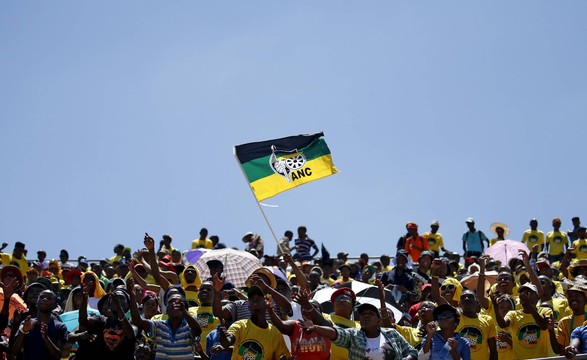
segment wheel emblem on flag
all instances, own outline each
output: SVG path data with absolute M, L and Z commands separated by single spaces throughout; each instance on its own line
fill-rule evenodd
M 293 171 L 301 169 L 305 166 L 306 162 L 306 157 L 296 149 L 292 151 L 277 151 L 275 146 L 271 146 L 272 152 L 269 162 L 272 169 L 275 173 L 285 178 L 286 182 L 291 182 L 291 177 L 290 175 Z M 275 152 L 283 154 L 278 157 Z

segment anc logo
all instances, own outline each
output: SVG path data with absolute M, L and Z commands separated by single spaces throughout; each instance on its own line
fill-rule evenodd
M 587 252 L 587 245 L 582 245 L 579 247 L 579 251 L 582 252 Z
M 460 331 L 459 335 L 465 339 L 469 340 L 470 346 L 472 352 L 479 350 L 481 348 L 483 341 L 483 334 L 478 328 L 474 327 L 465 327 Z
M 563 241 L 562 237 L 558 236 L 557 236 L 553 238 L 553 242 L 556 243 L 562 243 Z
M 522 347 L 532 349 L 536 347 L 538 343 L 538 339 L 540 338 L 540 334 L 541 330 L 536 324 L 532 324 L 521 327 L 518 333 L 517 338 Z
M 539 239 L 538 238 L 536 235 L 529 235 L 528 238 L 528 242 L 538 242 Z
M 428 238 L 428 243 L 430 246 L 434 246 L 437 242 L 435 238 L 431 237 Z
M 238 353 L 242 358 L 244 360 L 261 360 L 263 357 L 263 348 L 261 344 L 254 340 L 248 340 L 241 344 L 238 348 Z
M 511 336 L 508 332 L 504 331 L 498 331 L 498 334 L 496 344 L 498 351 L 499 352 L 503 352 L 509 349 L 511 349 L 511 347 L 507 341 L 502 341 L 499 339 L 503 339 L 503 337 L 506 337 L 510 339 L 510 341 L 512 340 Z
M 306 164 L 306 158 L 304 154 L 296 149 L 290 151 L 282 150 L 277 150 L 275 146 L 271 146 L 272 152 L 269 162 L 272 169 L 275 173 L 283 177 L 287 183 L 302 177 L 311 176 L 312 172 L 309 167 L 303 168 Z
M 211 327 L 213 325 L 214 321 L 214 317 L 212 314 L 208 313 L 201 313 L 197 315 L 197 320 L 199 324 L 202 329 L 207 329 Z

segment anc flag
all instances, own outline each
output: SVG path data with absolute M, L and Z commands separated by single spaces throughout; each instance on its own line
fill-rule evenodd
M 292 136 L 283 138 L 239 145 L 234 147 L 234 152 L 258 201 L 266 199 L 300 185 L 332 175 L 338 171 L 334 166 L 329 148 L 323 138 L 323 133 L 315 133 L 317 134 Z

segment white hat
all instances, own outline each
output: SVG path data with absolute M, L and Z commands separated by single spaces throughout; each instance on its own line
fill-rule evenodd
M 497 233 L 496 229 L 499 227 L 503 229 L 504 231 L 504 238 L 508 236 L 510 231 L 509 227 L 506 225 L 502 223 L 497 222 L 492 224 L 491 224 L 490 228 L 493 233 L 497 235 Z

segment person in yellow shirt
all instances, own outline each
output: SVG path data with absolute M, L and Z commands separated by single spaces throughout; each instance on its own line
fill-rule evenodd
M 16 242 L 14 246 L 12 254 L 0 252 L 3 267 L 4 266 L 13 265 L 18 267 L 23 275 L 21 276 L 26 276 L 29 267 L 25 255 L 25 244 L 21 242 Z M 0 249 L 1 251 L 8 246 L 8 243 L 3 243 Z
M 439 251 L 441 250 L 444 252 L 448 251 L 444 247 L 443 238 L 442 234 L 438 233 L 439 227 L 439 223 L 436 219 L 430 224 L 431 231 L 424 233 L 423 237 L 427 239 L 428 241 L 429 250 L 434 252 L 435 258 L 439 256 Z
M 267 322 L 266 318 L 267 304 L 265 298 L 265 294 L 261 288 L 257 286 L 253 286 L 248 290 L 249 306 L 251 314 L 250 319 L 239 320 L 235 322 L 226 330 L 220 332 L 220 341 L 224 348 L 234 347 L 232 359 L 256 359 L 263 360 L 278 359 L 282 356 L 290 356 L 283 337 L 277 328 Z
M 522 309 L 508 312 L 504 318 L 499 311 L 495 312 L 497 323 L 501 328 L 508 329 L 512 335 L 513 341 L 513 359 L 524 359 L 548 357 L 551 352 L 550 347 L 550 336 L 547 330 L 549 319 L 552 315 L 552 309 L 541 307 L 537 308 L 536 305 L 539 299 L 537 287 L 534 284 L 526 283 L 519 287 L 520 302 Z M 491 299 L 495 309 L 497 307 L 496 296 L 492 294 Z
M 478 314 L 479 303 L 476 295 L 473 291 L 465 290 L 461 294 L 459 303 L 462 310 L 462 315 L 456 331 L 462 337 L 469 340 L 472 360 L 498 360 L 498 355 L 496 341 L 497 333 L 495 320 L 491 317 L 487 315 Z
M 540 230 L 537 229 L 538 225 L 538 220 L 534 218 L 530 220 L 529 226 L 530 224 L 530 229 L 526 230 L 523 235 L 521 242 L 527 245 L 528 249 L 532 249 L 534 245 L 538 245 L 541 252 L 544 248 L 544 239 L 545 241 L 544 233 Z
M 562 259 L 565 251 L 569 245 L 569 240 L 567 234 L 563 231 L 559 231 L 562 224 L 560 218 L 554 218 L 552 221 L 553 231 L 548 232 L 546 236 L 546 243 L 549 256 L 549 261 L 553 263 Z
M 587 245 L 586 228 L 584 227 L 580 227 L 577 231 L 577 233 L 579 237 L 579 239 L 575 240 L 572 245 L 573 251 L 572 251 L 574 254 L 577 260 L 587 259 Z
M 509 234 L 510 230 L 508 226 L 502 223 L 496 222 L 491 225 L 490 228 L 493 233 L 496 234 L 497 237 L 490 240 L 490 246 L 494 245 L 497 241 L 505 240 L 505 239 Z
M 212 241 L 208 237 L 207 239 L 208 234 L 208 230 L 205 228 L 201 228 L 200 232 L 199 233 L 200 237 L 196 239 L 193 240 L 191 246 L 192 249 L 202 248 L 209 249 L 213 249 L 214 245 Z
M 118 244 L 114 247 L 113 251 L 115 254 L 114 256 L 109 259 L 109 263 L 112 264 L 116 262 L 120 262 L 123 256 L 123 252 L 125 247 L 121 244 Z
M 582 326 L 585 320 L 587 320 L 585 316 L 585 307 L 587 304 L 587 289 L 584 285 L 576 284 L 567 290 L 567 294 L 570 308 L 572 309 L 572 314 L 564 317 L 558 321 L 558 326 L 555 333 L 554 330 L 550 331 L 551 337 L 551 344 L 555 353 L 563 355 L 565 347 L 570 346 L 571 334 L 575 328 Z M 555 334 L 555 341 L 553 341 L 553 334 Z

